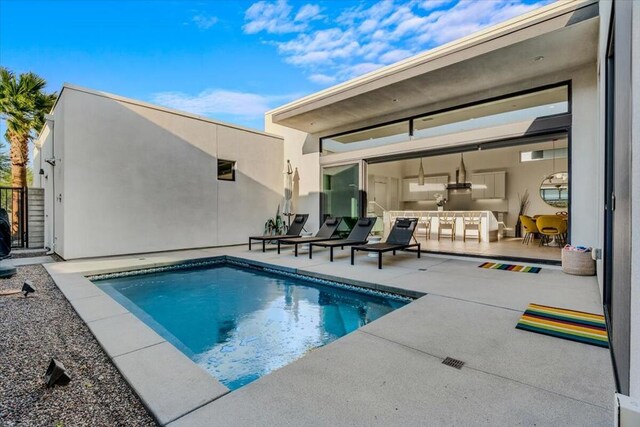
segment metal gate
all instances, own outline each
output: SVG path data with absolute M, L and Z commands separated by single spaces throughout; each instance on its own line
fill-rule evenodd
M 0 187 L 0 207 L 6 210 L 12 226 L 11 230 L 12 244 L 12 248 L 22 248 L 27 247 L 27 189 L 16 187 Z

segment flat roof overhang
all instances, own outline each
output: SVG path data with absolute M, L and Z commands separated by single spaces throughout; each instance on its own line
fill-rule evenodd
M 427 112 L 430 105 L 525 81 L 563 70 L 568 70 L 596 61 L 598 40 L 598 3 L 594 0 L 558 2 L 480 32 L 293 102 L 271 111 L 273 123 L 311 133 L 320 133 L 393 115 L 403 111 L 415 113 L 415 109 L 422 108 Z

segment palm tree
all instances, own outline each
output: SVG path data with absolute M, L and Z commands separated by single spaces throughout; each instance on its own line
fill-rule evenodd
M 22 188 L 27 186 L 27 171 L 29 143 L 44 124 L 44 115 L 50 111 L 57 97 L 56 93 L 47 94 L 43 91 L 47 81 L 32 72 L 20 74 L 17 78 L 14 73 L 1 66 L 0 71 L 0 116 L 5 120 L 7 129 L 4 136 L 10 145 L 11 175 L 12 186 Z M 13 197 L 13 231 L 18 232 L 18 218 L 19 198 Z

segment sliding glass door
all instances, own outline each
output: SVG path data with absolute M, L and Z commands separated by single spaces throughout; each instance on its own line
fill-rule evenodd
M 351 228 L 362 213 L 363 199 L 360 184 L 360 163 L 322 167 L 322 186 L 321 211 L 322 219 L 328 216 L 344 218 L 340 229 L 345 231 Z

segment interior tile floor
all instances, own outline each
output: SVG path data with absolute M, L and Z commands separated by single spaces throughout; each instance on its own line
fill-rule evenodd
M 561 259 L 561 248 L 558 246 L 539 246 L 539 240 L 532 241 L 528 244 L 523 244 L 521 238 L 512 238 L 508 237 L 492 242 L 479 242 L 474 238 L 468 238 L 464 242 L 459 235 L 454 242 L 447 236 L 441 237 L 439 242 L 433 233 L 431 239 L 426 239 L 425 236 L 417 236 L 418 242 L 422 244 L 421 249 L 428 252 L 440 252 L 453 254 L 483 256 L 486 257 L 505 257 L 549 261 L 559 262 Z

